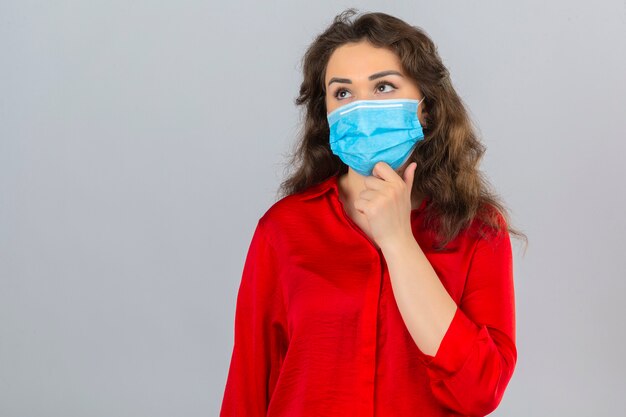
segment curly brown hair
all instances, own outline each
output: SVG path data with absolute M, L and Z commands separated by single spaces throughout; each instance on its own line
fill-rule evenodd
M 409 160 L 417 163 L 411 194 L 431 197 L 425 213 L 424 225 L 433 229 L 439 238 L 436 249 L 441 250 L 476 218 L 493 230 L 506 226 L 509 233 L 528 241 L 525 234 L 510 226 L 508 211 L 478 166 L 486 148 L 479 140 L 471 120 L 462 100 L 453 87 L 450 76 L 437 51 L 437 47 L 424 30 L 385 13 L 365 13 L 350 21 L 357 12 L 355 8 L 348 8 L 336 16 L 328 28 L 316 37 L 302 58 L 303 78 L 295 105 L 306 106 L 304 122 L 287 167 L 296 169 L 279 187 L 279 198 L 302 191 L 335 175 L 346 173 L 349 167 L 330 150 L 324 81 L 327 65 L 332 52 L 343 44 L 366 40 L 378 47 L 385 47 L 396 53 L 406 74 L 414 79 L 425 96 L 424 140 L 419 141 Z M 484 235 L 481 227 L 479 232 Z

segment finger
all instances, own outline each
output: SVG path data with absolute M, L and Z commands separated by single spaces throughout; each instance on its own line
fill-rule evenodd
M 364 183 L 366 188 L 372 190 L 381 191 L 386 187 L 385 180 L 382 179 L 375 176 L 368 176 L 364 177 Z
M 365 214 L 364 209 L 364 203 L 366 202 L 359 200 L 361 199 L 356 199 L 353 204 L 354 207 L 359 213 L 364 214 Z
M 390 165 L 383 161 L 380 161 L 375 164 L 371 174 L 385 181 L 395 181 L 393 180 L 401 179 L 397 173 L 392 169 Z
M 368 201 L 370 201 L 376 197 L 379 193 L 378 191 L 365 189 L 359 193 L 359 198 Z
M 404 170 L 403 177 L 403 179 L 410 191 L 412 188 L 413 182 L 416 169 L 417 163 L 413 162 Z

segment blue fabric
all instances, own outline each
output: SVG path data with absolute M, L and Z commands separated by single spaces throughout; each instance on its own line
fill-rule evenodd
M 423 131 L 417 115 L 417 110 L 421 101 L 410 99 L 357 100 L 336 109 L 327 115 L 330 132 L 329 142 L 332 152 L 336 155 L 346 164 L 361 175 L 370 176 L 375 164 L 380 161 L 387 162 L 395 171 L 407 161 L 418 141 L 424 138 Z

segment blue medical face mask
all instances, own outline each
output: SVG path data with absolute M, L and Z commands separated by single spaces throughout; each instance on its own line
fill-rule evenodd
M 330 133 L 329 141 L 332 152 L 336 155 L 346 164 L 361 175 L 367 176 L 371 175 L 374 165 L 380 161 L 386 162 L 395 170 L 402 166 L 408 159 L 414 149 L 417 142 L 424 138 L 423 130 L 417 115 L 417 109 L 422 100 L 406 99 L 358 100 L 336 109 L 327 115 Z

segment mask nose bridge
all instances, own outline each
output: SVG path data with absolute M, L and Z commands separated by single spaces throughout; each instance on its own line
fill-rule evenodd
M 366 110 L 389 108 L 395 108 L 406 109 L 407 107 L 411 107 L 415 109 L 415 116 L 417 117 L 420 103 L 427 97 L 423 96 L 421 100 L 406 98 L 374 99 L 360 99 L 341 106 L 335 109 L 331 112 L 327 114 L 327 119 L 331 125 L 339 119 L 355 116 L 348 116 L 355 111 L 359 114 Z

